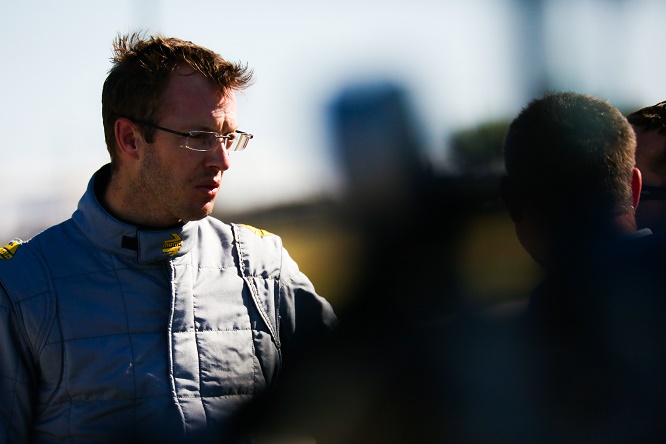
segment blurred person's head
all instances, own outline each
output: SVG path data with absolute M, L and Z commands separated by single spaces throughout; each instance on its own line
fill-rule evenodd
M 548 269 L 555 265 L 554 258 L 561 260 L 574 252 L 574 247 L 608 236 L 636 230 L 634 210 L 638 203 L 641 184 L 640 172 L 634 165 L 636 140 L 633 129 L 621 112 L 605 100 L 585 94 L 563 92 L 547 94 L 530 102 L 511 123 L 504 141 L 504 157 L 506 174 L 502 182 L 502 195 L 507 209 L 515 224 L 517 236 L 525 249 L 539 264 Z
M 640 204 L 636 211 L 637 224 L 639 228 L 649 228 L 654 232 L 666 232 L 666 101 L 634 111 L 627 116 L 628 121 L 632 124 L 637 136 L 636 159 L 636 165 L 642 173 L 643 185 Z

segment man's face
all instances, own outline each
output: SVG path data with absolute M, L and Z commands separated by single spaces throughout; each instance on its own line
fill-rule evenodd
M 656 130 L 645 131 L 637 129 L 636 165 L 642 174 L 643 187 L 656 186 L 662 187 L 666 185 L 666 138 L 666 134 L 661 134 Z M 639 228 L 649 228 L 654 232 L 666 232 L 666 199 L 650 200 L 642 198 L 636 210 L 637 223 Z
M 208 152 L 193 151 L 183 147 L 186 138 L 156 129 L 152 144 L 146 144 L 138 173 L 137 192 L 145 194 L 147 208 L 155 225 L 169 225 L 181 221 L 200 220 L 211 213 L 220 187 L 223 172 L 230 167 L 229 154 L 222 144 Z M 201 74 L 181 68 L 173 76 L 165 92 L 160 120 L 156 124 L 163 127 L 186 133 L 193 130 L 202 130 L 225 134 L 237 129 L 236 104 L 233 93 L 224 95 L 215 89 Z

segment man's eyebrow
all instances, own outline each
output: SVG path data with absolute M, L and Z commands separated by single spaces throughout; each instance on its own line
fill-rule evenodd
M 199 126 L 194 126 L 189 130 L 192 131 L 202 131 L 219 134 L 225 134 L 216 128 L 208 125 L 197 125 Z
M 192 131 L 203 131 L 216 134 L 221 136 L 225 136 L 234 133 L 237 129 L 230 130 L 226 131 L 220 131 L 213 129 L 210 127 L 201 127 L 201 129 L 193 130 L 189 130 Z

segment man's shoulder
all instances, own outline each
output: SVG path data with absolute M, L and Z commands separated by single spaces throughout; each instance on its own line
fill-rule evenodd
M 247 224 L 239 223 L 237 224 L 232 224 L 236 240 L 247 247 L 266 249 L 282 249 L 282 241 L 281 237 L 267 230 Z
M 248 231 L 259 238 L 271 237 L 278 237 L 277 235 L 264 229 L 258 228 L 254 226 L 247 224 L 236 224 L 241 230 L 245 230 Z
M 18 238 L 11 239 L 4 246 L 0 239 L 0 264 L 15 264 L 21 261 L 12 261 L 20 251 L 23 260 L 28 260 L 43 256 L 48 253 L 52 244 L 65 243 L 68 241 L 64 239 L 64 233 L 68 230 L 67 226 L 71 226 L 71 218 L 58 224 L 52 226 L 44 230 L 25 240 Z M 66 249 L 67 246 L 61 245 L 61 249 Z
M 30 298 L 36 295 L 46 293 L 50 287 L 49 273 L 41 254 L 41 249 L 36 247 L 36 242 L 34 238 L 28 241 L 23 241 L 16 238 L 0 248 L 0 284 L 11 298 L 16 302 Z
M 282 273 L 282 267 L 286 265 L 284 254 L 285 252 L 282 243 L 282 239 L 275 234 L 266 230 L 247 224 L 240 224 L 234 223 L 230 225 L 233 232 L 234 244 L 238 254 L 247 269 L 253 274 L 260 274 L 273 275 Z
M 253 225 L 245 223 L 226 223 L 214 217 L 208 217 L 201 221 L 202 225 L 211 229 L 221 236 L 225 236 L 242 237 L 243 240 L 252 241 L 260 241 L 272 243 L 280 243 L 282 239 L 278 235 L 265 229 L 257 227 Z
M 13 270 L 17 267 L 30 267 L 35 263 L 40 261 L 41 249 L 37 247 L 38 241 L 34 238 L 27 240 L 23 240 L 19 238 L 14 238 L 5 245 L 0 247 L 0 270 Z M 0 274 L 0 279 L 3 277 Z
M 219 244 L 222 250 L 231 251 L 235 248 L 241 255 L 256 259 L 260 258 L 264 261 L 280 263 L 283 247 L 281 237 L 267 230 L 246 223 L 226 223 L 212 217 L 208 217 L 199 222 L 199 238 L 197 242 L 203 246 L 208 253 L 216 251 L 214 245 Z
M 0 248 L 0 261 L 11 260 L 14 256 L 19 248 L 24 242 L 24 241 L 18 238 L 14 238 L 16 239 L 11 240 L 8 244 Z

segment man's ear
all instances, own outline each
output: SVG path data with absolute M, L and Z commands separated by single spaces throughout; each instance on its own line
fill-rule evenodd
M 512 181 L 505 174 L 500 181 L 500 194 L 509 215 L 515 224 L 521 222 L 523 217 L 522 212 L 522 207 L 519 202 L 519 199 L 516 194 Z
M 128 157 L 135 160 L 139 159 L 138 145 L 143 139 L 136 124 L 129 119 L 124 117 L 119 117 L 114 124 L 114 130 L 117 147 L 120 155 L 124 157 Z
M 632 191 L 632 203 L 635 210 L 637 208 L 640 200 L 640 196 L 642 187 L 642 174 L 638 168 L 634 167 L 632 173 L 631 185 Z

